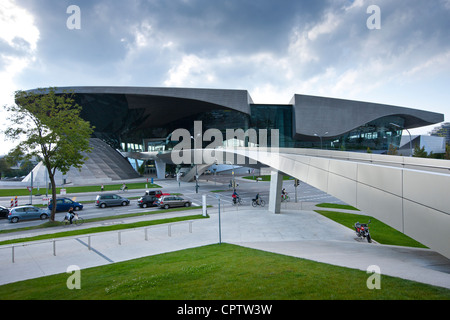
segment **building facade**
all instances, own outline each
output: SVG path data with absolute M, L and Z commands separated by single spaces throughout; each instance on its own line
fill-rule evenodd
M 372 103 L 295 94 L 289 104 L 255 104 L 246 90 L 199 89 L 185 88 L 103 87 L 67 87 L 58 90 L 74 91 L 77 103 L 83 107 L 82 117 L 89 121 L 96 127 L 94 135 L 108 143 L 115 148 L 125 151 L 138 151 L 168 150 L 172 147 L 168 138 L 175 129 L 183 128 L 193 132 L 194 121 L 202 121 L 204 130 L 214 128 L 223 131 L 225 138 L 225 130 L 230 128 L 253 129 L 278 129 L 280 133 L 280 147 L 293 147 L 326 148 L 342 150 L 388 150 L 390 143 L 399 148 L 402 128 L 410 129 L 442 122 L 444 118 L 442 114 L 402 107 Z

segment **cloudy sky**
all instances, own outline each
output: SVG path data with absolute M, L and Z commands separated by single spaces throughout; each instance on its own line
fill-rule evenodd
M 450 120 L 450 0 L 226 0 L 2 0 L 0 4 L 0 106 L 12 103 L 14 90 L 53 86 L 132 86 L 221 88 L 228 89 L 247 89 L 255 103 L 288 103 L 294 93 L 316 95 L 383 103 L 444 113 L 446 120 Z M 6 153 L 13 145 L 0 135 L 0 154 Z M 72 10 L 67 13 L 69 5 L 76 5 L 80 10 L 79 21 Z M 376 5 L 380 10 L 380 20 L 369 10 L 370 5 Z M 367 20 L 380 23 L 380 29 L 368 29 Z M 431 131 L 432 126 L 411 131 L 420 134 Z M 0 116 L 2 128 L 8 125 L 2 109 Z M 79 23 L 80 29 L 69 29 L 67 24 Z

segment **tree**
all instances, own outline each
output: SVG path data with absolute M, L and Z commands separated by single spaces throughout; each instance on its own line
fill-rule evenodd
M 398 155 L 398 152 L 396 147 L 392 144 L 390 144 L 389 147 L 387 154 L 390 155 Z
M 82 119 L 80 115 L 82 107 L 75 103 L 73 94 L 65 92 L 56 95 L 56 88 L 50 88 L 31 91 L 15 91 L 15 105 L 5 106 L 6 110 L 10 112 L 11 127 L 4 131 L 6 138 L 21 141 L 11 153 L 25 154 L 29 157 L 35 156 L 38 160 L 42 161 L 47 170 L 52 190 L 52 201 L 56 204 L 56 193 L 55 174 L 58 169 L 65 175 L 72 166 L 79 169 L 87 159 L 86 153 L 90 152 L 89 139 L 93 131 L 90 123 Z M 53 206 L 50 218 L 54 222 L 56 206 Z
M 414 150 L 413 157 L 427 158 L 428 156 L 427 152 L 425 151 L 425 147 L 424 145 L 421 149 L 419 145 L 415 145 Z

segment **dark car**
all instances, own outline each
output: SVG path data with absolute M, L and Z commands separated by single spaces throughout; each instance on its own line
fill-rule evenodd
M 83 205 L 68 198 L 57 198 L 56 203 L 56 210 L 57 212 L 62 211 L 67 211 L 72 207 L 76 211 L 81 210 L 83 209 Z M 53 204 L 52 198 L 49 203 L 48 207 L 51 211 L 52 210 Z
M 154 202 L 159 199 L 158 198 L 158 197 L 150 195 L 145 195 L 138 199 L 137 203 L 139 207 L 144 208 L 145 208 L 158 205 Z
M 3 206 L 0 206 L 0 218 L 7 218 L 9 214 L 9 209 Z
M 175 195 L 170 195 L 168 196 L 163 196 L 156 202 L 159 207 L 167 209 L 171 207 L 178 207 L 183 206 L 188 207 L 192 204 L 190 200 L 187 200 Z

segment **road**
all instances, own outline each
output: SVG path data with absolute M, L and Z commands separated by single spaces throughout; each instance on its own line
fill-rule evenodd
M 217 205 L 217 195 L 220 195 L 222 207 L 232 207 L 232 189 L 229 188 L 229 183 L 233 176 L 227 175 L 213 177 L 203 175 L 199 181 L 199 192 L 195 193 L 195 182 L 188 183 L 184 182 L 178 183 L 175 179 L 159 180 L 154 182 L 162 186 L 161 190 L 166 193 L 179 193 L 185 198 L 191 200 L 194 206 L 202 205 L 202 195 L 207 193 L 207 203 L 210 205 Z M 67 197 L 83 203 L 84 209 L 78 213 L 85 219 L 112 216 L 148 211 L 159 210 L 156 207 L 143 209 L 137 205 L 137 198 L 145 193 L 144 189 L 124 191 L 116 193 L 131 200 L 130 205 L 124 207 L 120 206 L 101 209 L 96 206 L 94 202 L 98 193 L 92 192 L 88 193 L 70 194 L 60 197 Z M 258 192 L 261 198 L 268 202 L 269 196 L 269 182 L 257 182 L 245 179 L 241 177 L 236 177 L 237 191 L 243 200 L 243 206 L 250 206 L 253 199 Z M 297 189 L 297 200 L 303 202 L 325 202 L 342 203 L 341 201 L 327 194 L 302 182 Z M 15 224 L 9 223 L 8 219 L 0 219 L 0 230 L 4 230 L 34 226 L 41 224 L 46 222 L 41 220 L 23 221 Z M 284 180 L 283 185 L 290 197 L 290 201 L 294 201 L 295 197 L 295 189 L 293 180 Z M 0 200 L 0 205 L 9 207 L 11 197 L 2 197 Z M 19 205 L 24 205 L 29 203 L 29 196 L 19 198 Z M 56 220 L 59 221 L 63 219 L 65 212 L 60 212 L 56 214 Z M 34 197 L 33 204 L 39 204 L 42 198 Z

